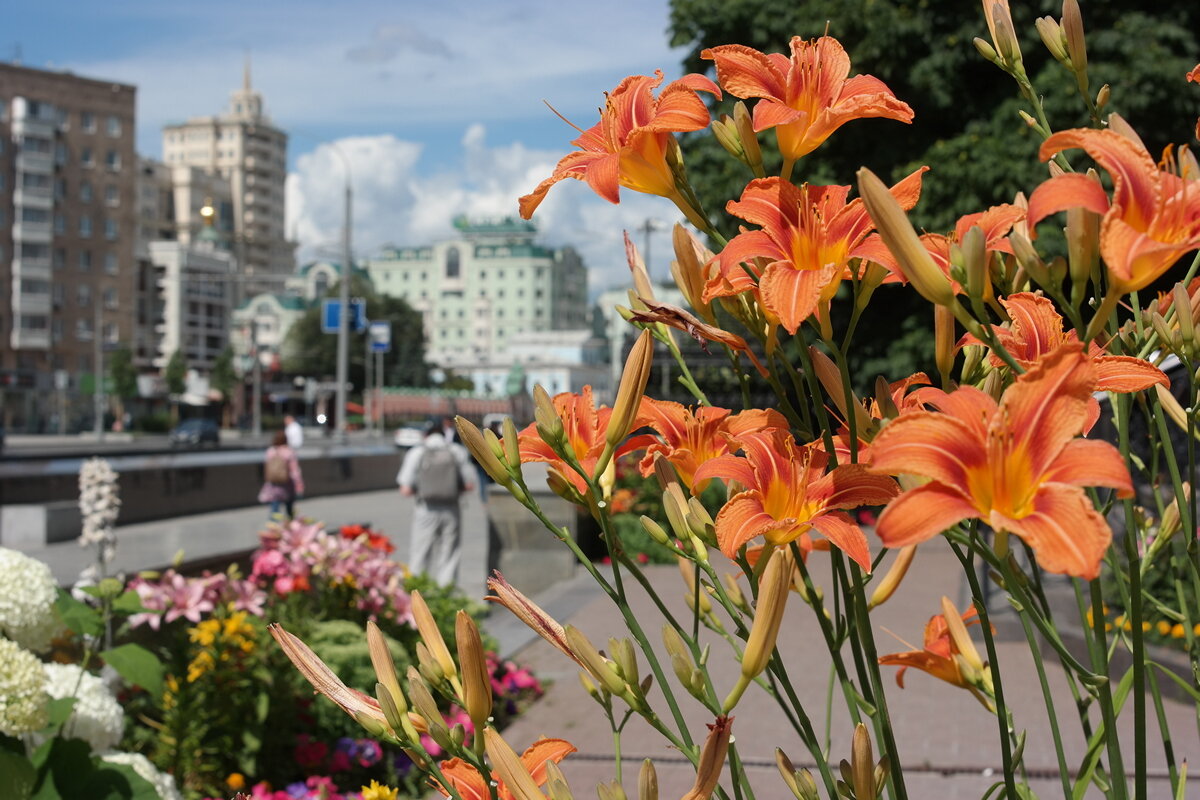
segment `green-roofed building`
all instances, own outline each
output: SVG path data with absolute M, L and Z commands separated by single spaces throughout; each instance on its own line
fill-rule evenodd
M 505 360 L 506 348 L 514 336 L 587 327 L 587 272 L 577 252 L 572 247 L 549 248 L 535 242 L 537 230 L 532 222 L 510 217 L 480 220 L 460 216 L 453 221 L 457 236 L 430 245 L 386 247 L 379 257 L 367 261 L 367 269 L 377 292 L 403 298 L 424 315 L 429 361 L 444 369 L 463 371 Z

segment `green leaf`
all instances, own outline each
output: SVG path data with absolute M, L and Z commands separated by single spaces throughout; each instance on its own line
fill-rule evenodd
M 152 783 L 137 774 L 133 768 L 126 764 L 114 764 L 99 760 L 93 783 L 89 788 L 89 798 L 100 800 L 160 800 L 160 796 Z
M 4 750 L 0 750 L 0 797 L 9 798 L 16 800 L 28 800 L 32 795 L 36 783 L 37 771 L 27 758 Z
M 54 738 L 35 755 L 35 763 L 40 755 L 44 762 L 40 768 L 44 776 L 42 783 L 34 795 L 34 800 L 57 800 L 61 797 L 71 798 L 92 796 L 89 778 L 93 770 L 90 755 L 90 746 L 83 740 Z
M 55 605 L 56 610 L 61 620 L 72 631 L 80 635 L 99 636 L 103 630 L 103 621 L 99 612 L 88 605 L 76 599 L 69 593 L 64 590 L 60 589 Z
M 131 590 L 127 590 L 115 599 L 112 606 L 114 611 L 130 615 L 141 613 L 148 611 L 143 605 L 137 592 Z
M 155 655 L 143 647 L 130 643 L 101 652 L 99 656 L 129 682 L 145 689 L 156 697 L 161 695 L 163 690 L 163 666 Z
M 50 699 L 47 704 L 48 720 L 48 729 L 52 735 L 56 735 L 57 731 L 69 718 L 76 702 L 76 698 L 72 697 Z

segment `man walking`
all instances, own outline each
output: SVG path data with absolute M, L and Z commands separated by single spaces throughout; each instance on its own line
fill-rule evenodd
M 284 431 L 288 447 L 297 452 L 303 443 L 303 428 L 293 415 L 289 414 L 284 417 L 285 425 Z
M 474 489 L 476 476 L 468 451 L 461 445 L 447 441 L 435 422 L 428 427 L 422 444 L 409 450 L 402 463 L 397 479 L 401 494 L 416 498 L 412 530 L 409 567 L 413 573 L 427 572 L 439 585 L 456 584 L 461 552 L 461 496 Z

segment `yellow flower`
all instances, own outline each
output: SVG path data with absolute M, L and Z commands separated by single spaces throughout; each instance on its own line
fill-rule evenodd
M 1168 636 L 1171 632 L 1171 624 L 1165 620 L 1159 620 L 1156 626 L 1156 629 L 1159 634 L 1163 636 Z
M 379 784 L 376 780 L 372 780 L 369 786 L 362 786 L 361 793 L 362 800 L 397 800 L 398 796 L 398 789 Z
M 1185 630 L 1182 623 L 1176 623 L 1171 629 L 1171 636 L 1176 639 L 1184 638 L 1185 634 Z
M 201 677 L 215 665 L 215 661 L 213 655 L 208 651 L 202 651 L 189 663 L 187 680 L 189 683 L 194 682 Z
M 211 646 L 214 643 L 216 635 L 220 632 L 221 626 L 221 621 L 214 619 L 208 619 L 190 628 L 188 632 L 190 641 L 205 647 Z
M 235 772 L 228 775 L 225 782 L 229 789 L 236 791 L 241 790 L 246 784 L 245 778 L 241 773 Z

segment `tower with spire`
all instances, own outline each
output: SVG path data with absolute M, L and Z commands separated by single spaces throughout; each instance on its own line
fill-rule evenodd
M 223 112 L 212 116 L 191 118 L 185 123 L 165 126 L 163 132 L 163 157 L 168 167 L 193 166 L 228 180 L 231 186 L 234 210 L 233 253 L 243 275 L 242 296 L 278 289 L 295 268 L 295 243 L 287 240 L 285 229 L 285 183 L 287 171 L 287 134 L 273 124 L 264 111 L 263 95 L 252 86 L 250 57 L 248 53 L 244 62 L 242 86 L 231 93 L 228 108 Z

